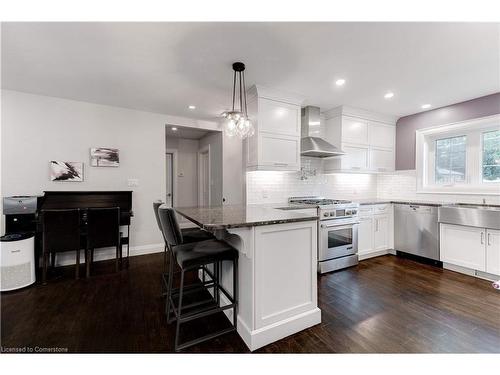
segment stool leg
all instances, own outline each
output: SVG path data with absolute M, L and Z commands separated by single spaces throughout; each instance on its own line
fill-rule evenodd
M 184 284 L 184 270 L 181 271 L 181 276 L 179 294 L 179 298 L 177 316 L 177 321 L 175 339 L 175 351 L 178 351 L 178 347 L 180 328 L 181 321 L 182 307 L 183 292 Z
M 235 258 L 233 262 L 233 298 L 235 306 L 233 309 L 233 319 L 234 323 L 233 323 L 235 330 L 237 327 L 237 314 L 238 308 L 237 310 L 238 304 L 238 258 Z
M 76 264 L 75 275 L 75 279 L 79 279 L 79 275 L 80 261 L 80 250 L 79 247 L 76 251 Z
M 167 290 L 166 309 L 167 319 L 167 323 L 170 323 L 170 302 L 173 286 L 173 277 L 174 269 L 173 271 L 174 266 L 173 255 L 171 249 L 168 251 L 169 263 L 169 270 L 168 275 Z

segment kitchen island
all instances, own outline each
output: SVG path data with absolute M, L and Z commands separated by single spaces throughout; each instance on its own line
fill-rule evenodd
M 238 305 L 237 332 L 252 351 L 321 322 L 321 312 L 317 305 L 317 215 L 315 211 L 298 212 L 257 205 L 248 206 L 238 205 L 227 206 L 175 208 L 178 213 L 192 222 L 234 246 L 239 252 L 238 281 Z M 231 264 L 223 264 L 222 283 L 229 291 L 233 290 Z M 221 304 L 229 303 L 221 293 Z M 228 317 L 232 322 L 232 310 L 228 310 Z

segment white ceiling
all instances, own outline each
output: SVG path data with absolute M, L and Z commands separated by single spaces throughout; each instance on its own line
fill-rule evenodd
M 197 140 L 202 138 L 208 134 L 213 132 L 210 131 L 192 128 L 187 127 L 175 126 L 166 124 L 166 136 L 170 138 L 179 138 Z
M 2 23 L 2 84 L 3 88 L 207 120 L 213 119 L 230 105 L 232 78 L 231 62 L 242 61 L 247 65 L 246 78 L 248 87 L 255 83 L 300 94 L 307 98 L 306 104 L 318 105 L 324 110 L 340 105 L 348 105 L 387 114 L 400 116 L 419 112 L 422 104 L 431 103 L 434 108 L 500 91 L 500 24 L 489 23 Z M 339 76 L 348 80 L 344 87 L 336 87 L 334 82 Z M 384 100 L 383 95 L 389 90 L 395 93 L 393 100 Z M 197 105 L 195 110 L 187 109 L 190 104 Z

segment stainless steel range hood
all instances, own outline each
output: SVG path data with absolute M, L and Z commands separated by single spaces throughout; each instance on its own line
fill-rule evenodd
M 301 155 L 304 156 L 324 158 L 325 157 L 337 156 L 345 154 L 342 150 L 331 144 L 322 138 L 314 136 L 315 133 L 319 133 L 320 119 L 320 107 L 308 106 L 302 109 L 301 134 Z M 318 129 L 316 132 L 314 128 Z

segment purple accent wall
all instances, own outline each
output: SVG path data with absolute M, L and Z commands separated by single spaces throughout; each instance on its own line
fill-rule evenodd
M 471 119 L 483 117 L 500 113 L 500 92 L 467 101 L 403 117 L 398 120 L 396 124 L 396 170 L 406 170 L 415 169 L 415 148 L 416 130 L 433 126 L 463 121 Z

